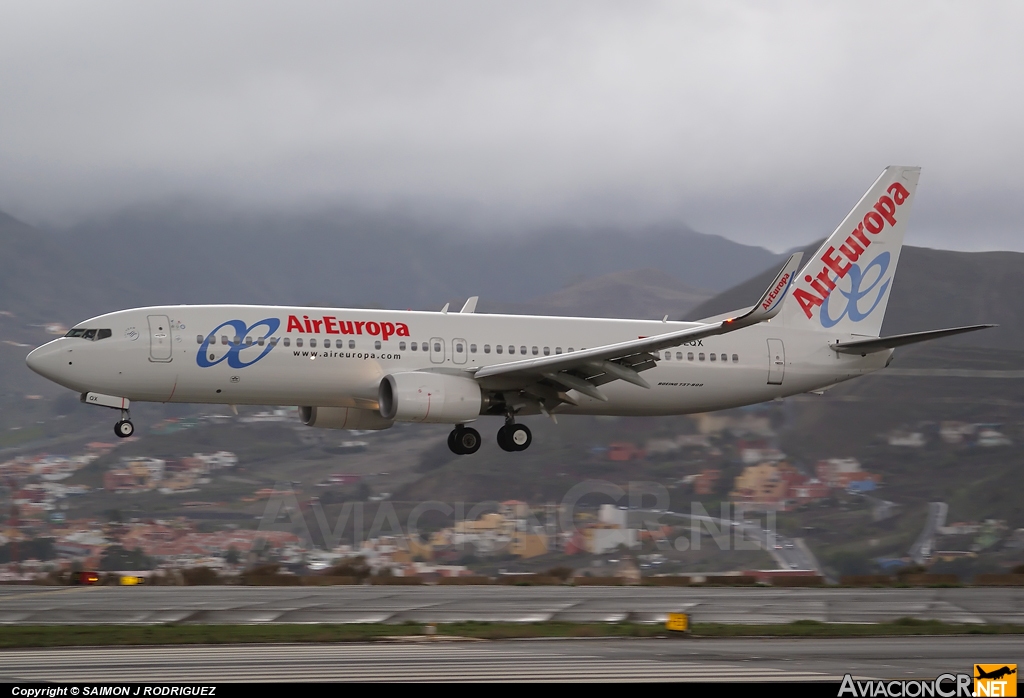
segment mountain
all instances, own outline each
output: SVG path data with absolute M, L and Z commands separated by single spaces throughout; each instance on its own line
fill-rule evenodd
M 973 324 L 994 323 L 1000 326 L 941 341 L 958 346 L 984 346 L 1017 350 L 1024 342 L 1024 305 L 1017 300 L 1024 296 L 1024 254 L 1012 252 L 959 252 L 904 246 L 896 272 L 882 330 L 882 334 L 893 334 Z M 778 264 L 773 264 L 756 276 L 721 293 L 684 314 L 684 319 L 698 320 L 752 305 L 778 272 Z M 805 249 L 805 260 L 820 247 L 820 241 Z
M 349 307 L 434 308 L 445 299 L 474 295 L 498 303 L 521 303 L 594 277 L 635 269 L 655 269 L 695 288 L 721 291 L 779 260 L 780 256 L 762 248 L 741 245 L 717 236 L 703 235 L 683 226 L 657 226 L 637 231 L 614 228 L 548 228 L 512 235 L 498 231 L 458 231 L 435 222 L 400 213 L 345 210 L 298 215 L 256 215 L 185 206 L 142 209 L 84 223 L 52 237 L 86 267 L 117 270 L 118 277 L 139 289 L 133 298 L 118 298 L 118 307 L 169 303 L 233 303 L 310 304 Z M 681 312 L 668 306 L 660 314 Z

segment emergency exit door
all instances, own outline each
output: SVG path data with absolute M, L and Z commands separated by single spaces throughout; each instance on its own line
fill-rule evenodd
M 165 315 L 148 315 L 150 342 L 150 360 L 156 362 L 170 362 L 172 358 L 172 336 L 169 317 Z

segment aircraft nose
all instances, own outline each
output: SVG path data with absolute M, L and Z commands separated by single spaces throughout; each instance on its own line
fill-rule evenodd
M 30 352 L 26 359 L 26 363 L 31 370 L 44 377 L 50 380 L 57 380 L 58 357 L 59 349 L 52 345 L 55 343 L 48 343 Z

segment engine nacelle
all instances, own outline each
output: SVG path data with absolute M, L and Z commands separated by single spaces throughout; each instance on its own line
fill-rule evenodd
M 384 419 L 377 411 L 355 408 L 327 407 L 300 407 L 300 417 L 307 426 L 319 428 L 358 430 L 380 430 L 390 428 L 394 423 L 393 419 Z
M 406 372 L 387 375 L 381 382 L 379 389 L 380 417 L 405 422 L 448 423 L 453 424 L 475 420 L 482 413 L 483 397 L 479 384 L 471 378 L 428 372 Z

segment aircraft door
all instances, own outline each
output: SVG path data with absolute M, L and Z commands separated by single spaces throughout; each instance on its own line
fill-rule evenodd
M 157 362 L 170 362 L 172 358 L 172 335 L 169 317 L 165 315 L 149 315 L 148 320 L 150 335 L 150 361 Z
M 431 362 L 439 364 L 445 362 L 445 342 L 443 339 L 435 337 L 430 339 L 430 356 Z
M 783 383 L 785 368 L 785 362 L 784 345 L 782 339 L 767 339 L 768 350 L 769 354 L 769 367 L 767 383 L 771 385 L 780 385 Z
M 467 342 L 463 339 L 457 338 L 452 340 L 452 359 L 455 364 L 465 364 L 467 360 Z

